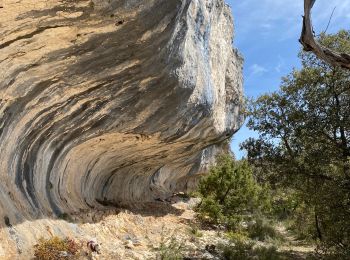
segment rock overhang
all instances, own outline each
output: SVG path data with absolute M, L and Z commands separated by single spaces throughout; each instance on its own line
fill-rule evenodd
M 192 187 L 193 179 L 208 166 L 220 149 L 220 144 L 238 130 L 242 122 L 242 59 L 232 47 L 233 31 L 231 10 L 222 0 L 112 1 L 49 1 L 27 0 L 20 3 L 9 0 L 5 0 L 1 11 L 0 72 L 0 211 L 18 219 L 28 216 L 39 216 L 53 213 L 57 215 L 91 207 L 102 207 L 107 203 L 127 203 L 131 201 L 145 201 L 165 197 L 175 191 Z

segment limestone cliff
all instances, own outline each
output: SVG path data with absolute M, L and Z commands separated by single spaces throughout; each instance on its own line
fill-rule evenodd
M 3 0 L 0 4 L 0 218 L 8 217 L 11 224 L 21 222 L 26 219 L 55 215 L 93 208 L 99 208 L 109 204 L 152 200 L 165 197 L 172 192 L 189 188 L 197 176 L 220 148 L 220 143 L 232 136 L 242 123 L 242 60 L 232 46 L 233 30 L 231 11 L 223 0 L 59 0 Z

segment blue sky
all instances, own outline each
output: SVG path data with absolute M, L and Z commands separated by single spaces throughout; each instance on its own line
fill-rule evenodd
M 231 6 L 234 17 L 235 29 L 235 37 L 234 44 L 243 55 L 245 59 L 244 70 L 244 88 L 246 96 L 251 97 L 256 97 L 264 93 L 278 90 L 281 77 L 292 71 L 293 67 L 300 68 L 300 63 L 297 57 L 300 47 L 298 40 L 300 35 L 302 22 L 303 6 L 303 0 L 225 0 Z M 341 29 L 350 29 L 350 0 L 335 0 L 331 1 L 323 0 L 317 0 L 313 10 L 313 24 L 316 33 L 324 31 L 334 8 L 336 7 L 332 20 L 327 32 L 335 32 Z M 232 149 L 238 158 L 244 157 L 244 152 L 240 151 L 238 147 L 240 143 L 249 137 L 255 137 L 257 134 L 248 130 L 244 125 L 241 130 L 235 135 L 231 144 Z

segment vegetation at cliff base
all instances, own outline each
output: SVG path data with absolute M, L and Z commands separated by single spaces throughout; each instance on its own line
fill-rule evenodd
M 248 127 L 259 133 L 259 137 L 249 139 L 241 145 L 247 150 L 249 162 L 259 179 L 269 184 L 274 190 L 284 194 L 279 202 L 283 205 L 285 215 L 290 221 L 291 227 L 299 234 L 300 238 L 314 240 L 317 244 L 317 251 L 321 256 L 336 259 L 350 259 L 350 101 L 350 71 L 337 67 L 333 67 L 320 60 L 313 54 L 303 52 L 299 54 L 303 67 L 299 70 L 295 70 L 283 78 L 280 90 L 272 93 L 263 95 L 251 102 L 249 109 Z M 341 31 L 333 35 L 322 34 L 318 39 L 321 44 L 336 51 L 350 53 L 350 31 Z
M 270 207 L 270 203 L 267 189 L 257 183 L 253 176 L 252 170 L 246 161 L 236 161 L 229 155 L 220 155 L 217 160 L 217 165 L 211 168 L 208 175 L 201 180 L 199 184 L 198 191 L 202 200 L 197 209 L 198 216 L 201 220 L 210 224 L 219 224 L 230 230 L 235 230 L 240 222 L 251 218 L 253 214 L 269 211 Z
M 283 244 L 283 236 L 276 229 L 277 225 L 282 225 L 287 231 L 292 233 L 296 240 L 315 245 L 315 259 L 350 259 L 350 71 L 339 67 L 333 67 L 320 60 L 312 53 L 299 52 L 302 68 L 293 70 L 290 74 L 283 78 L 280 90 L 263 95 L 249 102 L 247 110 L 247 126 L 258 133 L 258 137 L 248 139 L 240 146 L 247 151 L 247 157 L 239 161 L 235 160 L 232 155 L 220 155 L 215 166 L 210 169 L 208 175 L 199 182 L 198 193 L 202 199 L 197 208 L 198 218 L 202 223 L 225 230 L 233 243 L 223 247 L 222 254 L 225 259 L 279 259 L 293 259 L 280 254 L 273 248 L 263 247 L 258 257 L 254 241 L 266 241 L 279 240 Z M 350 53 L 350 32 L 344 30 L 332 35 L 321 34 L 317 40 L 324 46 L 340 53 Z

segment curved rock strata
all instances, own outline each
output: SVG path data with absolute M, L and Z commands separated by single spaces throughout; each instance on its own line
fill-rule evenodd
M 242 59 L 232 47 L 233 31 L 231 11 L 222 0 L 168 0 L 164 1 L 118 0 L 59 0 L 3 0 L 0 16 L 0 172 L 0 214 L 14 222 L 29 218 L 75 211 L 117 203 L 152 200 L 165 197 L 172 192 L 189 188 L 203 168 L 209 163 L 220 148 L 220 143 L 232 136 L 242 123 L 241 107 L 242 101 Z

